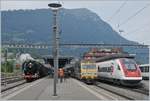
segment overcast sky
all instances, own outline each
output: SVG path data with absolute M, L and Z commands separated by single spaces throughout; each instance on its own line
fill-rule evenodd
M 71 8 L 87 8 L 94 12 L 98 14 L 101 18 L 112 26 L 114 30 L 119 31 L 119 29 L 123 30 L 122 34 L 121 35 L 126 38 L 130 40 L 139 42 L 140 43 L 149 44 L 150 46 L 150 0 L 56 0 L 61 2 L 63 6 L 65 8 L 73 9 Z M 52 2 L 55 0 L 1 0 L 1 10 L 5 10 L 24 9 L 48 8 L 47 4 Z M 119 27 L 118 28 L 118 23 L 121 26 Z

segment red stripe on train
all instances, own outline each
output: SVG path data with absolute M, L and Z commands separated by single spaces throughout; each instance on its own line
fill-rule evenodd
M 136 70 L 132 70 L 132 71 L 127 69 L 125 66 L 125 65 L 122 60 L 123 59 L 119 59 L 119 61 L 123 70 L 125 77 L 141 77 L 141 73 L 138 66 L 136 64 Z

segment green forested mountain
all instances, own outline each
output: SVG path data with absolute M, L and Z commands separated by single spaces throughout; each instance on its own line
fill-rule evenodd
M 122 37 L 116 32 L 115 32 L 109 24 L 105 22 L 96 14 L 87 9 L 83 8 L 79 9 L 62 9 L 59 14 L 60 14 L 59 19 L 61 31 L 61 41 L 68 42 L 76 42 L 105 43 L 117 43 L 121 41 L 123 43 L 134 43 L 132 42 L 127 40 Z M 39 9 L 35 10 L 24 10 L 6 11 L 2 11 L 2 42 L 8 41 L 23 42 L 28 43 L 26 42 L 33 43 L 45 43 L 50 42 L 50 41 L 52 37 L 52 12 L 48 9 Z

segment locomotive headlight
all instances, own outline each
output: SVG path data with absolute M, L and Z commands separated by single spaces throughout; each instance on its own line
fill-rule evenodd
M 32 63 L 29 63 L 29 68 L 33 67 L 32 66 Z

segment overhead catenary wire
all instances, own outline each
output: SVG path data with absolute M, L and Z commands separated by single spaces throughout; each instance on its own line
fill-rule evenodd
M 126 4 L 128 0 L 125 0 L 121 5 L 116 11 L 110 18 L 108 21 L 110 22 L 121 10 Z
M 121 26 L 125 24 L 130 20 L 136 16 L 140 13 L 145 9 L 150 6 L 150 4 L 145 5 L 143 8 L 140 9 L 135 13 L 131 16 L 129 17 L 124 21 L 120 24 L 118 25 Z
M 148 23 L 147 23 L 142 26 L 130 31 L 127 33 L 125 34 L 129 34 L 137 32 L 144 29 L 149 27 L 150 29 L 150 22 Z

